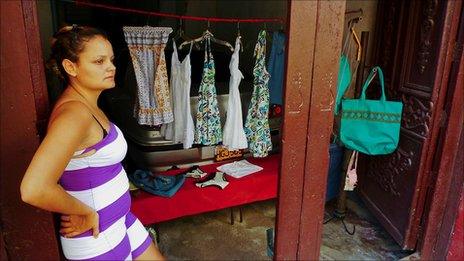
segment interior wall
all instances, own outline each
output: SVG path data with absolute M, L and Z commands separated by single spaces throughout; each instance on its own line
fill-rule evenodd
M 369 42 L 367 56 L 367 61 L 369 61 L 372 56 L 372 52 L 374 44 L 373 43 L 373 39 L 374 35 L 377 9 L 378 0 L 368 0 L 370 1 L 362 0 L 350 0 L 346 2 L 346 11 L 358 10 L 358 9 L 362 8 L 363 12 L 362 20 L 356 26 L 356 30 L 360 38 L 360 36 L 362 31 L 369 31 Z M 352 14 L 345 16 L 345 24 L 351 18 L 355 17 L 360 14 Z M 345 35 L 347 34 L 347 30 L 345 30 Z
M 354 27 L 356 33 L 361 41 L 361 33 L 365 31 L 369 32 L 368 48 L 365 60 L 366 66 L 370 65 L 374 43 L 373 42 L 376 18 L 377 6 L 378 0 L 372 0 L 368 1 L 362 0 L 346 1 L 346 12 L 362 9 L 363 11 L 361 20 Z M 355 95 L 356 72 L 354 70 L 359 65 L 356 61 L 357 46 L 353 37 L 348 28 L 348 21 L 361 15 L 360 13 L 354 13 L 345 15 L 345 26 L 342 47 L 342 52 L 347 53 L 349 59 L 352 72 L 352 79 L 350 87 L 345 94 L 346 97 L 354 97 Z M 364 72 L 364 77 L 367 76 L 368 72 Z M 338 116 L 335 121 L 339 121 Z
M 52 1 L 36 1 L 37 5 L 37 9 L 38 17 L 41 46 L 43 57 L 45 63 L 49 57 L 51 52 L 50 45 L 51 40 L 55 30 L 54 25 L 52 9 Z M 52 74 L 47 70 L 45 70 L 46 75 L 48 94 L 48 99 L 52 104 L 61 93 L 61 84 L 58 78 L 52 76 Z
M 37 9 L 39 21 L 42 52 L 44 57 L 49 57 L 50 53 L 50 41 L 53 34 L 53 19 L 51 7 L 51 1 L 37 1 Z

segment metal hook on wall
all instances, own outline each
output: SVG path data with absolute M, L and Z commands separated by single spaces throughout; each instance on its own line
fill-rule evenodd
M 346 15 L 351 14 L 360 13 L 361 18 L 363 15 L 363 10 L 362 8 L 358 8 L 360 9 L 350 11 L 346 11 L 345 14 Z
M 373 68 L 372 71 L 373 72 L 371 77 L 367 79 L 367 84 L 366 84 L 368 87 L 377 74 L 378 73 L 377 68 Z

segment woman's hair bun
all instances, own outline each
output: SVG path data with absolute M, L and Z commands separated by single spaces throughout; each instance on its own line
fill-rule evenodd
M 60 28 L 53 36 L 50 41 L 51 49 L 51 55 L 46 64 L 47 68 L 60 78 L 66 82 L 69 80 L 68 76 L 62 65 L 62 62 L 65 58 L 75 63 L 78 59 L 79 55 L 83 50 L 87 41 L 96 36 L 100 36 L 106 39 L 108 39 L 107 35 L 101 30 L 91 27 L 72 24 L 74 25 L 67 25 Z

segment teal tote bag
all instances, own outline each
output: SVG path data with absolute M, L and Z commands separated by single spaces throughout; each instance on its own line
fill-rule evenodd
M 366 81 L 363 86 L 360 99 L 342 99 L 342 110 L 340 134 L 341 141 L 347 148 L 361 152 L 370 155 L 382 155 L 391 153 L 396 149 L 398 144 L 403 104 L 401 102 L 387 101 L 385 96 L 384 79 L 383 73 L 380 67 L 374 67 L 371 71 Z M 365 93 L 370 83 L 377 73 L 379 77 L 382 94 L 380 100 L 368 100 Z

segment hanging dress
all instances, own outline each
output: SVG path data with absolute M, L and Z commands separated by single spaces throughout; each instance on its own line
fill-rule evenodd
M 140 125 L 158 125 L 171 122 L 173 121 L 173 115 L 170 103 L 169 86 L 168 81 L 166 64 L 164 51 L 169 35 L 173 30 L 169 27 L 151 27 L 147 26 L 141 27 L 129 27 L 125 26 L 123 30 L 130 54 L 136 78 L 137 84 L 136 102 L 134 108 L 134 116 Z
M 222 141 L 222 134 L 220 118 L 215 83 L 215 65 L 210 46 L 210 40 L 209 38 L 205 40 L 205 56 L 202 79 L 199 89 L 199 94 L 196 118 L 195 143 L 206 145 L 213 145 Z
M 170 94 L 171 93 L 174 116 L 174 121 L 165 125 L 165 138 L 176 143 L 183 143 L 183 148 L 186 149 L 191 148 L 194 140 L 194 125 L 191 112 L 190 98 L 191 76 L 191 68 L 190 55 L 192 48 L 192 44 L 188 54 L 181 63 L 179 60 L 177 46 L 173 40 L 173 52 L 171 60 Z
M 243 127 L 242 110 L 241 99 L 239 89 L 239 84 L 244 77 L 239 69 L 239 63 L 240 39 L 238 36 L 235 43 L 235 48 L 229 66 L 230 71 L 229 92 L 226 123 L 225 121 L 223 136 L 223 145 L 230 150 L 243 149 L 248 147 L 246 136 Z
M 258 40 L 255 47 L 254 54 L 256 58 L 255 65 L 253 70 L 254 80 L 254 87 L 248 112 L 245 125 L 245 132 L 248 140 L 250 153 L 255 157 L 266 157 L 272 149 L 272 144 L 268 119 L 269 107 L 269 93 L 268 84 L 270 76 L 266 69 L 265 63 L 266 47 L 266 30 L 261 30 L 258 36 Z
M 277 31 L 273 33 L 272 47 L 271 52 L 269 58 L 268 71 L 270 74 L 269 86 L 270 94 L 270 103 L 282 105 L 282 100 L 283 92 L 282 88 L 283 84 L 283 78 L 285 58 L 285 33 Z

